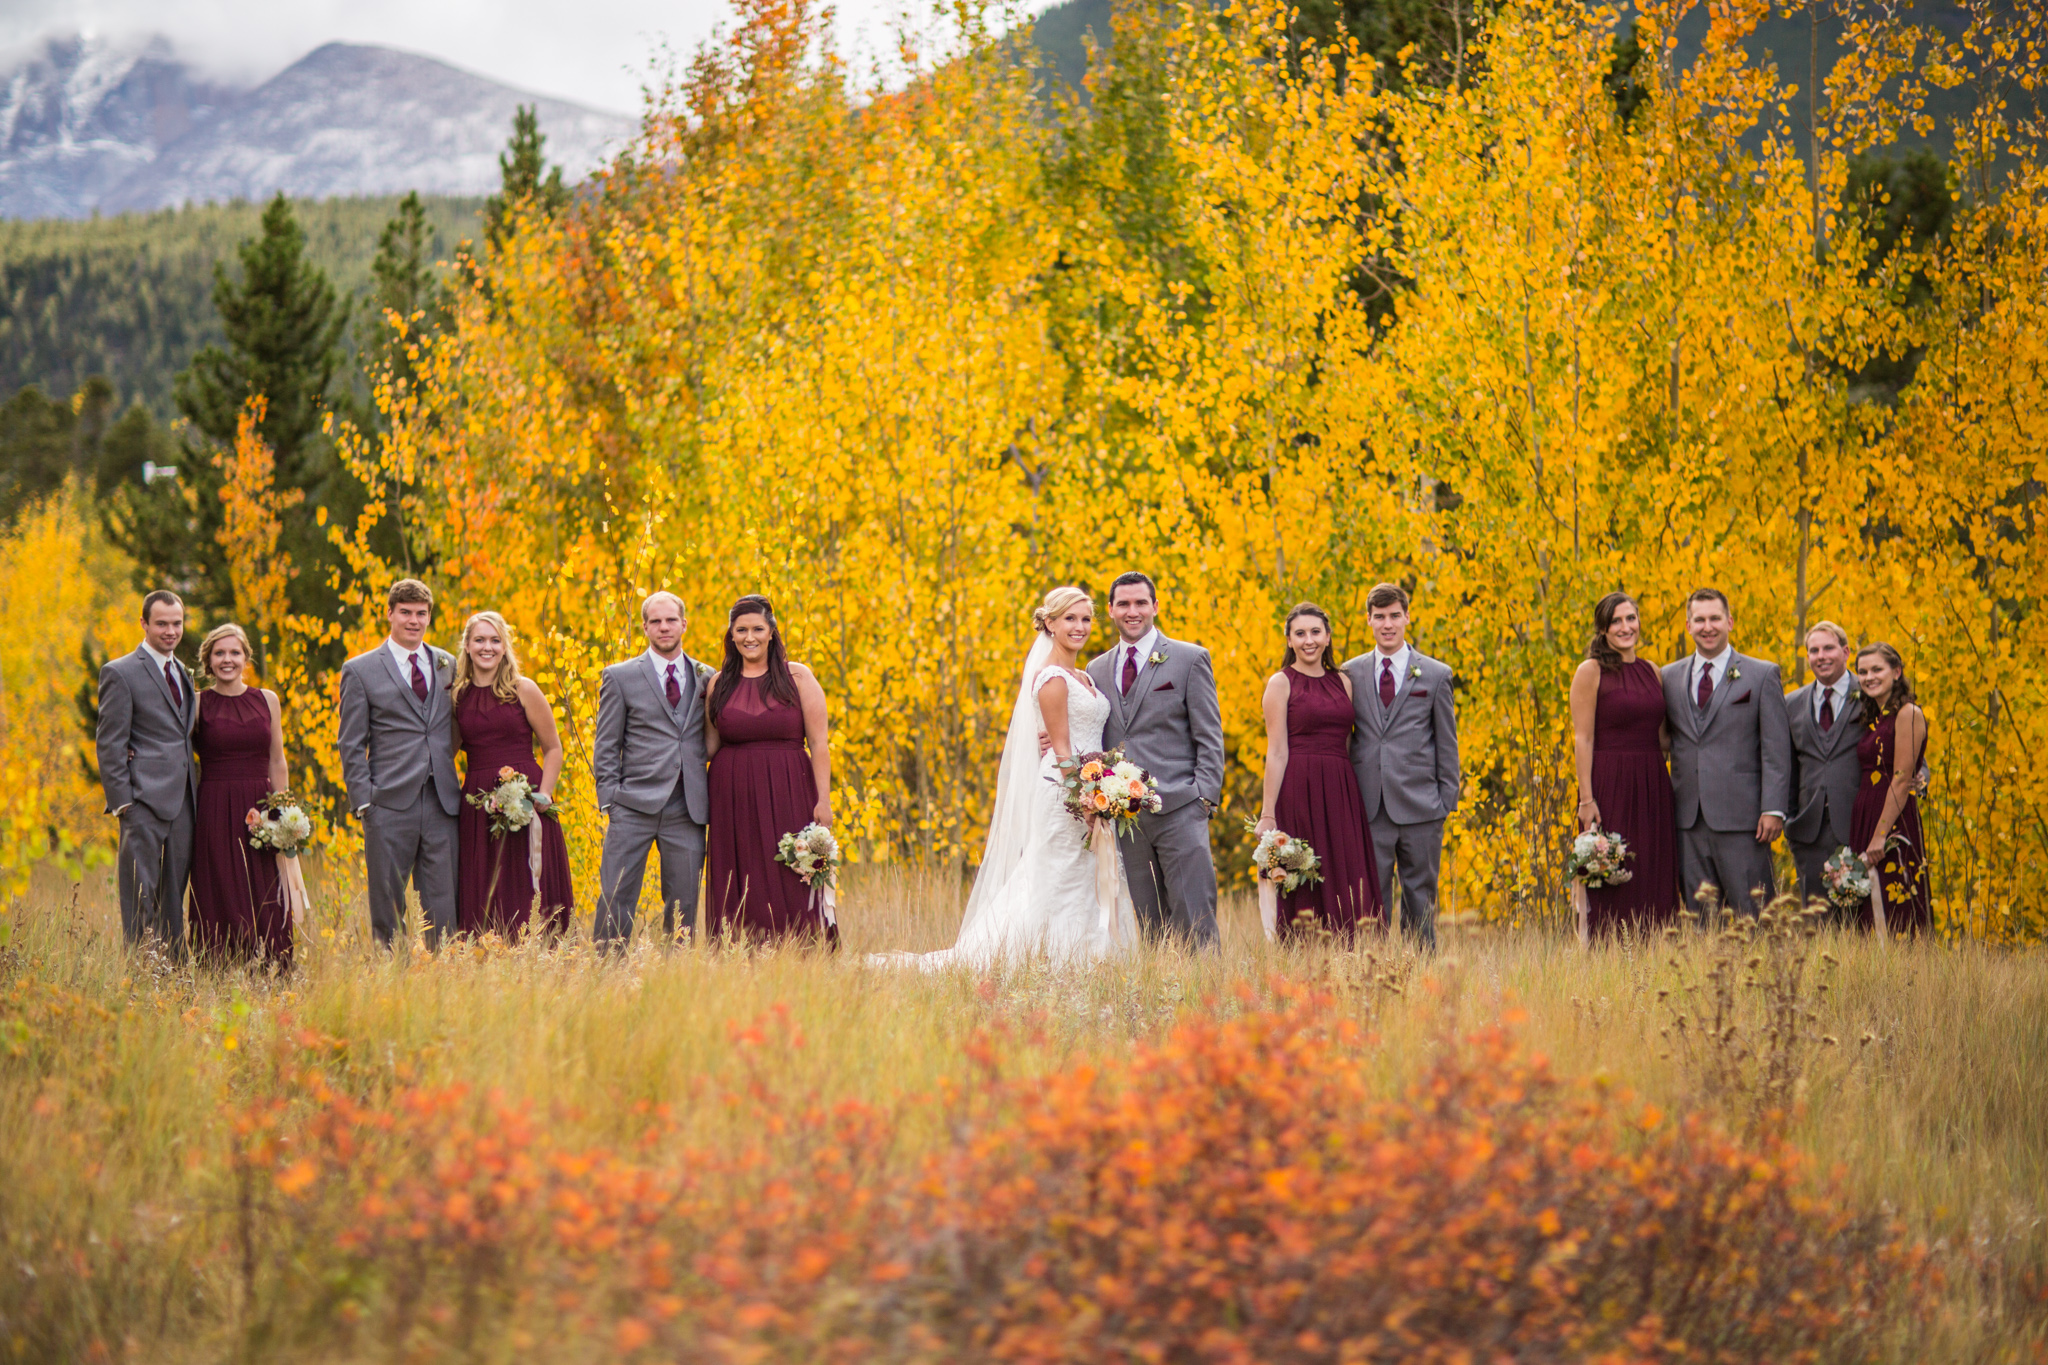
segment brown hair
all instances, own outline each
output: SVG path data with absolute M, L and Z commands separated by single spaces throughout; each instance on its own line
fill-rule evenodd
M 1410 595 L 1406 589 L 1397 584 L 1382 581 L 1369 590 L 1366 600 L 1368 611 L 1399 605 L 1405 611 L 1410 605 Z
M 799 703 L 799 693 L 787 659 L 779 626 L 768 598 L 751 593 L 735 602 L 728 614 L 728 627 L 725 633 L 723 663 L 710 695 L 707 710 L 708 717 L 714 725 L 743 678 L 744 660 L 733 638 L 732 626 L 741 615 L 756 614 L 763 617 L 771 632 L 766 654 L 765 688 L 771 700 L 791 707 Z
M 1718 589 L 1710 587 L 1702 587 L 1694 590 L 1687 599 L 1688 615 L 1692 604 L 1703 601 L 1719 601 L 1725 613 L 1732 621 L 1732 608 L 1726 595 Z
M 230 622 L 216 626 L 208 632 L 202 640 L 197 651 L 198 675 L 209 682 L 218 680 L 211 670 L 211 656 L 216 645 L 224 639 L 231 638 L 238 639 L 243 648 L 245 656 L 245 668 L 253 669 L 255 660 L 254 650 L 250 638 L 240 625 Z
M 517 686 L 521 673 L 512 631 L 503 617 L 495 611 L 486 610 L 474 613 L 464 623 L 454 670 L 450 701 L 458 702 L 469 688 L 475 685 L 473 662 L 468 647 L 471 630 L 479 622 L 487 622 L 497 629 L 504 643 L 504 655 L 492 680 L 492 694 L 499 702 L 515 702 L 518 698 Z
M 418 580 L 407 578 L 393 582 L 387 594 L 387 608 L 393 608 L 401 604 L 424 604 L 431 607 L 434 600 L 430 587 Z
M 1283 623 L 1283 638 L 1290 635 L 1293 621 L 1303 616 L 1312 616 L 1321 620 L 1330 638 L 1330 644 L 1326 645 L 1324 658 L 1328 658 L 1330 649 L 1334 647 L 1334 628 L 1329 614 L 1317 604 L 1304 601 L 1291 608 Z M 1283 667 L 1292 665 L 1297 662 L 1293 647 L 1290 643 L 1286 648 L 1283 660 Z
M 1593 615 L 1594 632 L 1586 650 L 1586 657 L 1596 662 L 1603 673 L 1619 672 L 1623 663 L 1622 654 L 1608 642 L 1607 635 L 1620 605 L 1625 603 L 1637 607 L 1640 617 L 1640 605 L 1629 593 L 1617 591 L 1606 595 L 1596 604 Z
M 177 606 L 182 613 L 184 605 L 177 593 L 160 589 L 149 592 L 142 601 L 140 619 L 145 625 L 149 621 L 151 612 L 154 606 L 160 603 L 167 603 Z
M 1885 714 L 1892 713 L 1915 701 L 1914 691 L 1906 675 L 1903 658 L 1893 646 L 1884 642 L 1873 642 L 1864 645 L 1857 650 L 1855 657 L 1858 662 L 1867 655 L 1878 655 L 1899 674 L 1891 689 L 1881 711 L 1874 705 L 1868 708 L 1866 714 L 1866 728 L 1875 728 Z

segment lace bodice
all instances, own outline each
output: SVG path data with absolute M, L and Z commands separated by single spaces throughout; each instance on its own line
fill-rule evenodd
M 1058 677 L 1067 684 L 1069 732 L 1073 752 L 1077 754 L 1100 751 L 1103 747 L 1104 732 L 1111 708 L 1111 701 L 1066 670 L 1057 666 L 1049 666 L 1038 675 L 1033 688 L 1035 698 L 1049 678 Z

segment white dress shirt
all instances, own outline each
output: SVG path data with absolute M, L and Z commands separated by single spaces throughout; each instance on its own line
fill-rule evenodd
M 1142 670 L 1151 654 L 1155 652 L 1160 636 L 1155 625 L 1138 642 L 1119 641 L 1113 661 L 1112 684 L 1122 691 L 1124 674 L 1127 661 L 1135 658 L 1137 670 Z
M 1378 698 L 1381 673 L 1388 662 L 1392 663 L 1396 699 L 1400 696 L 1409 682 L 1409 672 L 1412 649 L 1405 641 L 1391 657 L 1376 647 L 1373 656 L 1373 674 L 1368 684 L 1369 693 L 1374 699 Z
M 1725 645 L 1718 654 L 1710 658 L 1696 651 L 1693 657 L 1689 678 L 1690 684 L 1689 698 L 1697 705 L 1701 673 L 1704 668 L 1711 673 L 1714 691 L 1718 692 L 1722 686 L 1733 652 L 1731 646 Z
M 387 637 L 387 647 L 397 664 L 402 682 L 410 689 L 412 674 L 411 669 L 412 661 L 417 658 L 421 673 L 431 693 L 435 683 L 434 659 L 430 648 L 423 642 L 410 651 L 399 645 L 394 640 Z
M 1834 715 L 1837 725 L 1843 720 L 1851 682 L 1850 676 L 1846 673 L 1833 684 L 1819 685 L 1815 687 L 1812 699 L 1814 722 L 1819 723 L 1824 698 L 1830 694 L 1834 697 Z
M 688 666 L 685 653 L 679 649 L 673 659 L 663 657 L 657 650 L 650 646 L 645 656 L 655 669 L 660 683 L 660 688 L 665 701 L 669 668 L 674 668 L 680 696 L 686 698 L 697 682 L 694 671 Z

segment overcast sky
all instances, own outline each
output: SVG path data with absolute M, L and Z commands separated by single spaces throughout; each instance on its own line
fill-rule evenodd
M 112 36 L 162 32 L 191 63 L 242 80 L 264 79 L 326 41 L 380 44 L 431 55 L 507 84 L 623 113 L 637 114 L 648 64 L 664 39 L 683 57 L 730 12 L 719 0 L 0 0 L 0 51 L 10 56 L 47 34 L 84 30 Z M 842 34 L 872 41 L 888 30 L 884 18 L 901 7 L 890 0 L 838 0 Z

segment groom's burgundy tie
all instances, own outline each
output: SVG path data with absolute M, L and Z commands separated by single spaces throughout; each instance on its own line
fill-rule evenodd
M 1830 732 L 1835 722 L 1834 700 L 1832 686 L 1824 691 L 1822 705 L 1819 718 L 1819 723 L 1823 732 Z
M 1701 670 L 1697 694 L 1697 707 L 1703 711 L 1708 707 L 1714 690 L 1713 679 L 1713 671 L 1711 665 L 1704 665 Z
M 185 701 L 182 687 L 173 663 L 167 661 L 164 666 L 166 681 L 175 707 L 182 711 Z
M 1120 682 L 1120 691 L 1127 694 L 1135 682 L 1138 670 L 1137 646 L 1127 646 Z
M 1382 673 L 1379 682 L 1379 697 L 1383 707 L 1391 707 L 1396 695 L 1396 684 L 1393 673 L 1391 659 L 1383 657 Z
M 409 656 L 411 667 L 411 686 L 418 699 L 424 704 L 428 699 L 429 691 L 427 682 L 420 667 L 418 655 L 415 653 Z
M 668 705 L 673 709 L 679 704 L 681 697 L 680 687 L 678 682 L 675 663 L 670 663 L 667 668 L 666 675 L 666 697 Z

